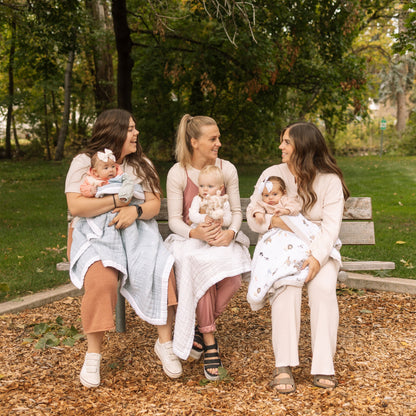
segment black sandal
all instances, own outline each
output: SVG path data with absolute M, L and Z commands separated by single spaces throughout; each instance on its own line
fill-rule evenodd
M 212 369 L 217 369 L 222 366 L 222 364 L 219 355 L 218 343 L 215 339 L 215 344 L 207 346 L 205 346 L 204 363 L 204 374 L 207 379 L 211 381 L 215 381 L 220 379 L 220 374 L 212 374 L 207 370 Z M 209 352 L 205 352 L 211 349 L 215 349 L 217 351 L 208 353 Z
M 203 336 L 200 332 L 198 328 L 196 325 L 195 330 L 194 336 L 194 340 L 193 342 L 201 345 L 203 347 L 198 347 L 192 344 L 192 348 L 189 355 L 190 358 L 196 361 L 198 361 L 201 357 L 205 347 Z

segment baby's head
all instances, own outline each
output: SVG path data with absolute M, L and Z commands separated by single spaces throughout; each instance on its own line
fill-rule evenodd
M 203 168 L 200 172 L 198 179 L 199 190 L 199 194 L 201 197 L 205 197 L 209 195 L 216 195 L 217 191 L 223 192 L 224 186 L 224 178 L 221 169 L 216 166 L 212 165 L 208 165 Z
M 117 165 L 115 157 L 112 151 L 108 149 L 104 149 L 104 152 L 98 152 L 93 155 L 91 159 L 91 170 L 93 174 L 101 179 L 107 179 L 114 178 L 117 174 Z
M 282 178 L 275 176 L 270 176 L 264 180 L 260 186 L 260 190 L 262 197 L 262 201 L 270 205 L 274 205 L 278 204 L 281 198 L 286 192 L 286 187 L 285 183 Z

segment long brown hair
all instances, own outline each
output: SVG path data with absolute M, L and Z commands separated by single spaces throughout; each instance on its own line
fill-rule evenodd
M 321 132 L 314 124 L 305 122 L 298 122 L 289 126 L 282 131 L 280 138 L 282 140 L 283 136 L 286 131 L 293 142 L 294 150 L 290 161 L 294 169 L 298 188 L 298 192 L 303 202 L 306 211 L 310 210 L 317 201 L 317 196 L 313 189 L 313 183 L 317 173 L 335 173 L 341 180 L 345 201 L 350 194 L 345 182 L 342 173 L 330 151 Z
M 98 151 L 102 151 L 106 148 L 112 150 L 117 160 L 120 158 L 123 146 L 126 140 L 129 126 L 130 118 L 134 119 L 133 115 L 126 110 L 118 109 L 110 109 L 102 112 L 97 118 L 92 130 L 92 135 L 85 150 L 86 154 L 91 157 Z M 139 142 L 137 142 L 137 152 L 125 156 L 127 163 L 132 166 L 137 177 L 148 183 L 153 193 L 158 193 L 162 195 L 159 177 L 155 168 L 151 162 L 144 154 Z

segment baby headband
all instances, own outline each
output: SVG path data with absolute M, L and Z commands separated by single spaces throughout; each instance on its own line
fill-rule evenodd
M 100 160 L 104 162 L 108 162 L 109 160 L 116 161 L 116 159 L 113 153 L 110 149 L 104 149 L 104 152 L 100 152 L 100 151 L 97 152 L 97 156 Z
M 273 184 L 272 182 L 268 180 L 268 177 L 260 184 L 259 189 L 259 193 L 262 194 L 264 190 L 265 187 L 269 193 L 270 192 L 273 188 Z

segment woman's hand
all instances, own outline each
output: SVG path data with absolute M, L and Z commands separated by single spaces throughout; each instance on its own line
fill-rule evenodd
M 189 237 L 199 239 L 205 241 L 210 244 L 210 241 L 213 241 L 221 232 L 221 225 L 215 222 L 210 223 L 204 222 L 199 224 L 196 228 L 191 229 L 190 234 L 189 232 Z
M 302 269 L 305 269 L 308 265 L 309 267 L 309 272 L 305 282 L 306 283 L 314 279 L 314 278 L 320 270 L 321 266 L 319 262 L 316 258 L 311 255 L 303 262 Z
M 277 215 L 273 215 L 271 219 L 269 229 L 275 228 L 279 228 L 286 231 L 292 231 L 281 218 Z
M 235 234 L 234 231 L 230 230 L 221 230 L 221 232 L 212 240 L 207 241 L 210 245 L 215 246 L 228 246 L 231 242 L 233 239 Z
M 113 194 L 113 200 L 115 204 L 115 208 L 119 208 L 124 207 L 129 205 L 131 201 L 131 199 L 127 201 L 124 201 L 120 200 L 118 194 Z
M 128 206 L 124 207 L 119 207 L 113 210 L 112 212 L 117 214 L 113 219 L 107 226 L 112 226 L 114 225 L 116 229 L 124 229 L 131 225 L 137 218 L 137 210 L 135 206 Z

